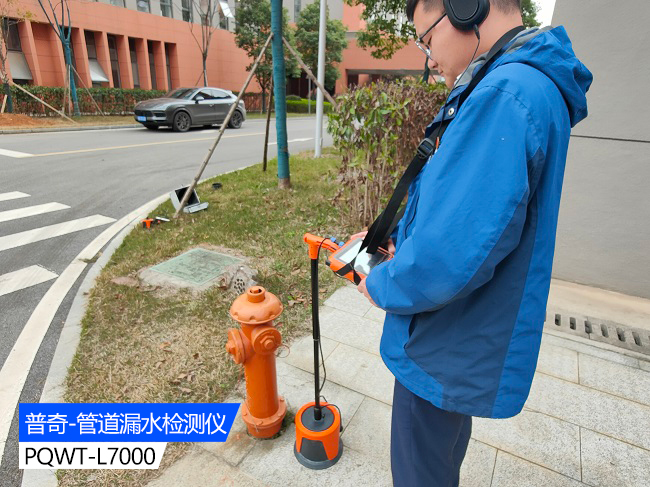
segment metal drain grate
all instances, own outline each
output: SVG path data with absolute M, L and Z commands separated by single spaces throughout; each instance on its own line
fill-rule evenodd
M 640 353 L 650 355 L 650 330 L 631 327 L 610 321 L 577 315 L 573 316 L 563 312 L 554 312 L 548 311 L 544 326 L 547 329 L 559 331 L 582 337 Z

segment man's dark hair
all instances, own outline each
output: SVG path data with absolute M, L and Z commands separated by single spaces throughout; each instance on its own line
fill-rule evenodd
M 423 2 L 426 12 L 436 8 L 443 8 L 443 0 L 407 0 L 406 9 L 406 14 L 409 21 L 412 23 L 414 12 L 419 2 Z M 489 0 L 492 8 L 493 7 L 505 13 L 509 13 L 516 9 L 519 11 L 521 8 L 520 0 Z

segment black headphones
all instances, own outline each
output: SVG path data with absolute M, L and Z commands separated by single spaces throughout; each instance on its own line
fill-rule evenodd
M 444 0 L 444 9 L 451 24 L 457 29 L 464 31 L 469 31 L 474 30 L 487 18 L 490 8 L 490 0 Z

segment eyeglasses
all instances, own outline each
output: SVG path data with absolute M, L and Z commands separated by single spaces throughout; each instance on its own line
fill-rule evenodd
M 428 44 L 424 44 L 423 38 L 430 32 L 447 16 L 445 12 L 441 17 L 434 22 L 423 34 L 416 38 L 415 43 L 420 50 L 426 55 L 429 60 L 433 61 L 430 55 L 432 53 Z

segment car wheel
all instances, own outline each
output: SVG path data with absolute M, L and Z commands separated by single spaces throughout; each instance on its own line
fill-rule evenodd
M 241 128 L 243 122 L 243 118 L 242 113 L 236 110 L 233 114 L 230 120 L 228 125 L 230 128 L 237 129 Z
M 183 111 L 180 111 L 174 115 L 173 122 L 173 130 L 177 132 L 184 132 L 188 131 L 191 125 L 191 119 L 188 113 Z
M 144 124 L 144 128 L 145 127 L 150 130 L 157 130 L 159 128 L 158 125 L 146 124 Z

